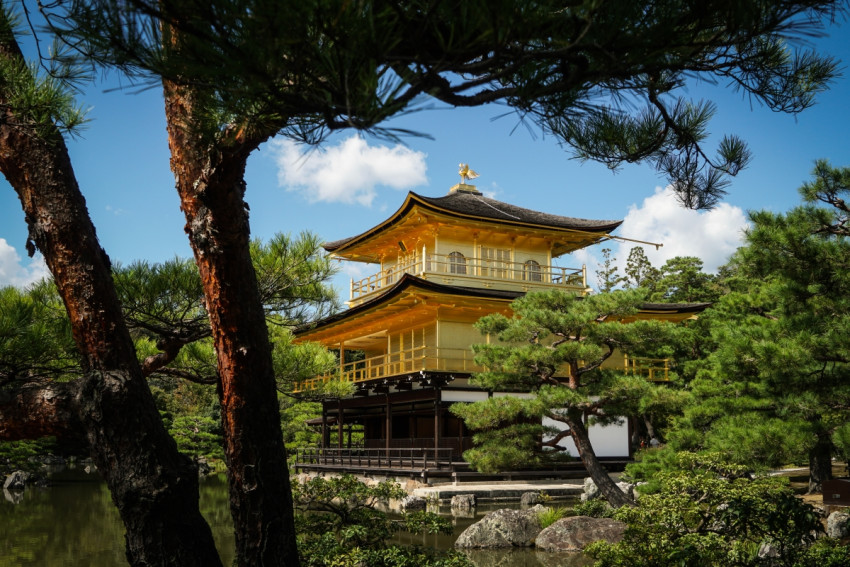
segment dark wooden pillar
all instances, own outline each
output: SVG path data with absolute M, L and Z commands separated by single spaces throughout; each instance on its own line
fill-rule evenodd
M 322 406 L 322 412 L 321 419 L 322 417 L 321 430 L 321 444 L 320 446 L 322 450 L 326 449 L 329 444 L 329 433 L 327 425 L 327 418 L 328 420 L 326 404 L 323 401 Z
M 386 395 L 386 404 L 385 431 L 385 443 L 386 455 L 388 459 L 390 455 L 391 442 L 392 434 L 392 410 L 389 398 L 389 395 Z
M 441 389 L 435 389 L 434 416 L 434 444 L 435 452 L 434 454 L 435 466 L 438 459 L 440 443 L 442 422 Z
M 457 418 L 459 422 L 459 437 L 458 439 L 459 457 L 462 456 L 464 449 L 465 424 L 463 418 Z
M 338 416 L 337 421 L 338 421 L 337 425 L 338 433 L 337 446 L 340 450 L 342 448 L 343 430 L 344 423 L 343 422 L 343 411 L 341 401 L 338 404 Z

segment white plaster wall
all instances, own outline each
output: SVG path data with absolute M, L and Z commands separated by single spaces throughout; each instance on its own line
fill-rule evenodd
M 629 457 L 629 436 L 627 420 L 622 418 L 619 424 L 612 424 L 604 427 L 598 424 L 589 427 L 588 433 L 595 452 L 598 457 Z M 578 458 L 578 452 L 571 438 L 567 437 L 559 441 L 558 445 L 566 448 L 570 455 Z M 543 426 L 552 427 L 562 430 L 566 428 L 564 424 L 544 417 Z
M 440 392 L 441 396 L 441 400 L 445 402 L 469 402 L 482 401 L 488 399 L 488 393 L 483 391 L 470 391 L 448 390 L 443 390 Z

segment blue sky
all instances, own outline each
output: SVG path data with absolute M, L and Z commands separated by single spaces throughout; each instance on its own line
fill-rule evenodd
M 850 23 L 829 28 L 830 36 L 816 41 L 817 48 L 842 60 L 843 74 L 810 110 L 795 117 L 773 112 L 720 85 L 693 84 L 687 93 L 691 98 L 712 100 L 719 109 L 710 127 L 714 135 L 736 134 L 747 140 L 754 156 L 751 166 L 734 179 L 724 203 L 711 213 L 688 211 L 676 205 L 663 191 L 664 181 L 647 165 L 629 165 L 614 173 L 599 164 L 576 161 L 552 138 L 518 123 L 518 118 L 499 105 L 473 109 L 433 109 L 394 120 L 391 124 L 429 134 L 433 139 L 408 138 L 401 146 L 344 132 L 312 151 L 277 140 L 265 145 L 249 159 L 247 177 L 252 235 L 265 240 L 278 232 L 312 231 L 329 241 L 357 234 L 383 220 L 401 204 L 407 191 L 439 197 L 458 181 L 458 162 L 466 162 L 481 175 L 473 182 L 488 196 L 528 208 L 575 217 L 626 220 L 616 235 L 665 244 L 660 250 L 646 249 L 655 266 L 675 255 L 701 256 L 710 270 L 722 264 L 739 243 L 747 211 L 767 208 L 781 213 L 799 203 L 797 188 L 808 179 L 815 159 L 826 158 L 835 166 L 850 166 L 850 70 Z M 89 89 L 79 100 L 90 108 L 90 124 L 69 145 L 75 170 L 102 244 L 114 262 L 163 261 L 176 256 L 191 257 L 169 161 L 162 100 L 158 88 L 135 94 L 114 90 L 115 76 Z M 0 179 L 0 285 L 25 285 L 45 273 L 42 261 L 25 257 L 26 226 L 17 196 L 4 179 Z M 562 266 L 578 266 L 585 262 L 593 273 L 601 245 L 560 261 Z M 348 265 L 335 283 L 346 296 L 348 277 L 366 275 L 371 269 Z M 621 263 L 632 245 L 611 244 Z

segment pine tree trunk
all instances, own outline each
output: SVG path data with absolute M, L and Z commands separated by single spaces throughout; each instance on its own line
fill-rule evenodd
M 281 427 L 274 372 L 263 307 L 249 249 L 250 241 L 247 206 L 243 200 L 245 164 L 250 153 L 260 141 L 242 143 L 237 137 L 212 151 L 197 132 L 192 90 L 167 81 L 164 83 L 172 168 L 186 221 L 186 228 L 201 276 L 218 362 L 221 407 L 230 492 L 230 505 L 235 527 L 237 563 L 244 566 L 298 565 L 291 490 Z
M 42 124 L 40 132 L 26 116 L 16 116 L 6 103 L 7 94 L 0 89 L 0 169 L 18 194 L 26 216 L 30 242 L 42 252 L 64 302 L 86 374 L 78 383 L 73 405 L 94 461 L 105 479 L 126 528 L 126 554 L 133 565 L 221 566 L 209 527 L 199 512 L 197 471 L 191 461 L 177 451 L 177 447 L 165 429 L 140 368 L 111 278 L 108 258 L 100 246 L 73 172 L 66 147 L 57 130 Z M 23 61 L 6 23 L 0 19 L 0 57 L 13 61 Z
M 830 436 L 828 432 L 822 432 L 817 435 L 817 440 L 815 445 L 809 452 L 809 461 L 810 473 L 808 493 L 818 493 L 822 492 L 822 486 L 823 482 L 832 478 L 832 444 Z
M 570 411 L 567 423 L 570 428 L 570 433 L 585 467 L 591 477 L 602 494 L 611 506 L 618 507 L 629 505 L 633 506 L 634 502 L 624 493 L 616 485 L 596 456 L 589 438 L 588 432 L 582 421 L 580 411 Z

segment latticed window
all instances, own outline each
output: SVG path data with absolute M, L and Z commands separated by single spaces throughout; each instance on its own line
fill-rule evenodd
M 449 265 L 449 269 L 450 273 L 455 274 L 465 275 L 467 273 L 466 262 L 466 257 L 460 252 L 456 251 L 452 252 L 448 255 Z
M 482 270 L 482 275 L 502 279 L 506 279 L 508 275 L 508 270 L 510 266 L 511 253 L 510 249 L 493 248 L 481 246 Z
M 542 274 L 540 265 L 537 261 L 533 260 L 529 260 L 524 263 L 523 268 L 523 281 L 542 282 Z
M 392 284 L 394 280 L 393 268 L 388 268 L 385 272 L 385 280 L 387 285 Z

